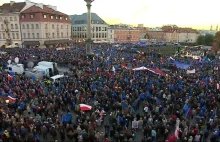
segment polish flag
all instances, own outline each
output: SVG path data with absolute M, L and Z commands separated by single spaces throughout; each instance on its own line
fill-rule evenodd
M 79 104 L 80 106 L 80 110 L 83 111 L 90 111 L 92 108 L 93 107 L 85 104 Z
M 8 74 L 8 80 L 12 80 L 13 78 L 14 77 Z
M 8 96 L 9 101 L 13 102 L 17 100 L 16 99 L 14 95 L 10 93 Z

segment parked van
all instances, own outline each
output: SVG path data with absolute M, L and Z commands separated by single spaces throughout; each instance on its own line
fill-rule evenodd
M 7 70 L 6 68 L 5 71 L 12 72 L 19 74 L 23 74 L 24 72 L 24 65 L 22 64 L 10 64 L 7 66 Z
M 55 82 L 60 79 L 64 77 L 64 75 L 57 75 L 50 77 L 50 78 L 52 82 Z
M 44 66 L 52 69 L 52 73 L 55 74 L 59 73 L 57 71 L 57 63 L 54 62 L 42 61 L 38 63 L 38 66 Z
M 35 70 L 40 71 L 44 77 L 45 76 L 49 77 L 53 76 L 52 68 L 44 66 L 43 66 L 37 65 L 39 66 L 35 66 L 34 69 Z

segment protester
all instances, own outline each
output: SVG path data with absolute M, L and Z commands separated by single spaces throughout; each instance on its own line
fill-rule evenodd
M 219 59 L 211 60 L 204 57 L 203 59 L 193 59 L 178 57 L 157 57 L 156 50 L 145 49 L 145 54 L 138 52 L 131 52 L 126 49 L 122 50 L 107 44 L 95 47 L 94 57 L 86 57 L 84 48 L 76 48 L 58 51 L 54 49 L 4 49 L 7 54 L 1 55 L 0 63 L 2 67 L 0 74 L 0 85 L 1 101 L 0 120 L 1 140 L 5 142 L 12 141 L 78 141 L 89 142 L 98 141 L 102 142 L 115 141 L 164 141 L 168 142 L 183 141 L 218 141 L 220 136 L 219 123 L 219 103 L 220 99 L 219 90 L 219 64 Z M 36 57 L 38 61 L 52 61 L 69 67 L 70 69 L 64 78 L 54 83 L 43 80 L 33 80 L 33 78 L 25 78 L 24 75 L 10 75 L 10 73 L 4 71 L 8 60 L 12 60 L 16 57 L 20 58 L 20 63 Z M 194 68 L 196 72 L 189 72 Z M 141 69 L 138 67 L 146 67 Z M 134 70 L 138 68 L 141 70 Z

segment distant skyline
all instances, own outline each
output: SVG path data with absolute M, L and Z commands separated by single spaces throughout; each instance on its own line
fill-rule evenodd
M 174 24 L 180 27 L 190 27 L 198 29 L 204 29 L 209 30 L 212 24 L 214 31 L 218 24 L 220 29 L 220 19 L 218 16 L 218 10 L 219 0 L 166 0 L 150 0 L 152 1 L 144 0 L 95 0 L 92 4 L 92 12 L 97 14 L 104 20 L 109 24 L 118 24 L 120 23 L 133 25 L 142 24 L 147 27 L 158 27 L 169 24 Z M 58 11 L 65 13 L 69 15 L 77 14 L 81 14 L 86 12 L 86 3 L 82 0 L 72 0 L 74 1 L 66 0 L 31 0 L 32 2 L 39 3 L 44 3 L 42 4 L 57 6 Z M 7 3 L 13 0 L 0 0 L 0 4 Z M 14 0 L 16 2 L 25 2 L 22 0 Z

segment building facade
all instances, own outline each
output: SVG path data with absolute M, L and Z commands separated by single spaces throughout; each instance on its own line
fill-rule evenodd
M 163 26 L 162 29 L 164 31 L 165 35 L 165 41 L 168 42 L 178 42 L 179 40 L 179 35 L 178 30 L 179 28 L 175 25 L 169 25 L 167 26 Z
M 160 28 L 151 28 L 147 30 L 145 37 L 147 37 L 147 39 L 159 42 L 165 41 L 166 39 L 166 35 L 164 31 Z
M 21 37 L 21 33 L 19 17 L 20 11 L 24 8 L 26 4 L 25 2 L 17 3 L 16 3 L 12 1 L 10 3 L 6 3 L 1 6 L 0 7 L 0 42 L 0 46 L 13 47 L 17 47 L 21 46 L 22 42 Z
M 71 15 L 69 16 L 72 22 L 72 37 L 73 39 L 78 41 L 79 42 L 85 41 L 86 38 L 87 40 L 87 13 L 83 13 L 82 15 Z M 92 40 L 95 42 L 107 42 L 107 30 L 108 26 L 106 22 L 100 18 L 97 14 L 93 13 L 91 13 L 91 18 L 92 36 Z
M 140 30 L 131 28 L 119 28 L 109 27 L 108 30 L 108 39 L 110 43 L 134 43 L 134 44 L 138 42 L 139 42 L 140 38 Z
M 191 28 L 179 28 L 178 33 L 179 31 L 179 41 L 177 42 L 186 43 L 196 43 L 199 35 L 199 33 L 195 30 Z
M 39 4 L 34 3 L 27 1 L 26 2 L 26 7 L 25 9 L 21 11 L 20 16 L 21 34 L 22 38 L 22 44 L 25 46 L 49 46 L 53 45 L 54 46 L 58 44 L 68 44 L 71 36 L 71 22 L 69 16 L 63 13 L 59 12 L 55 6 Z

